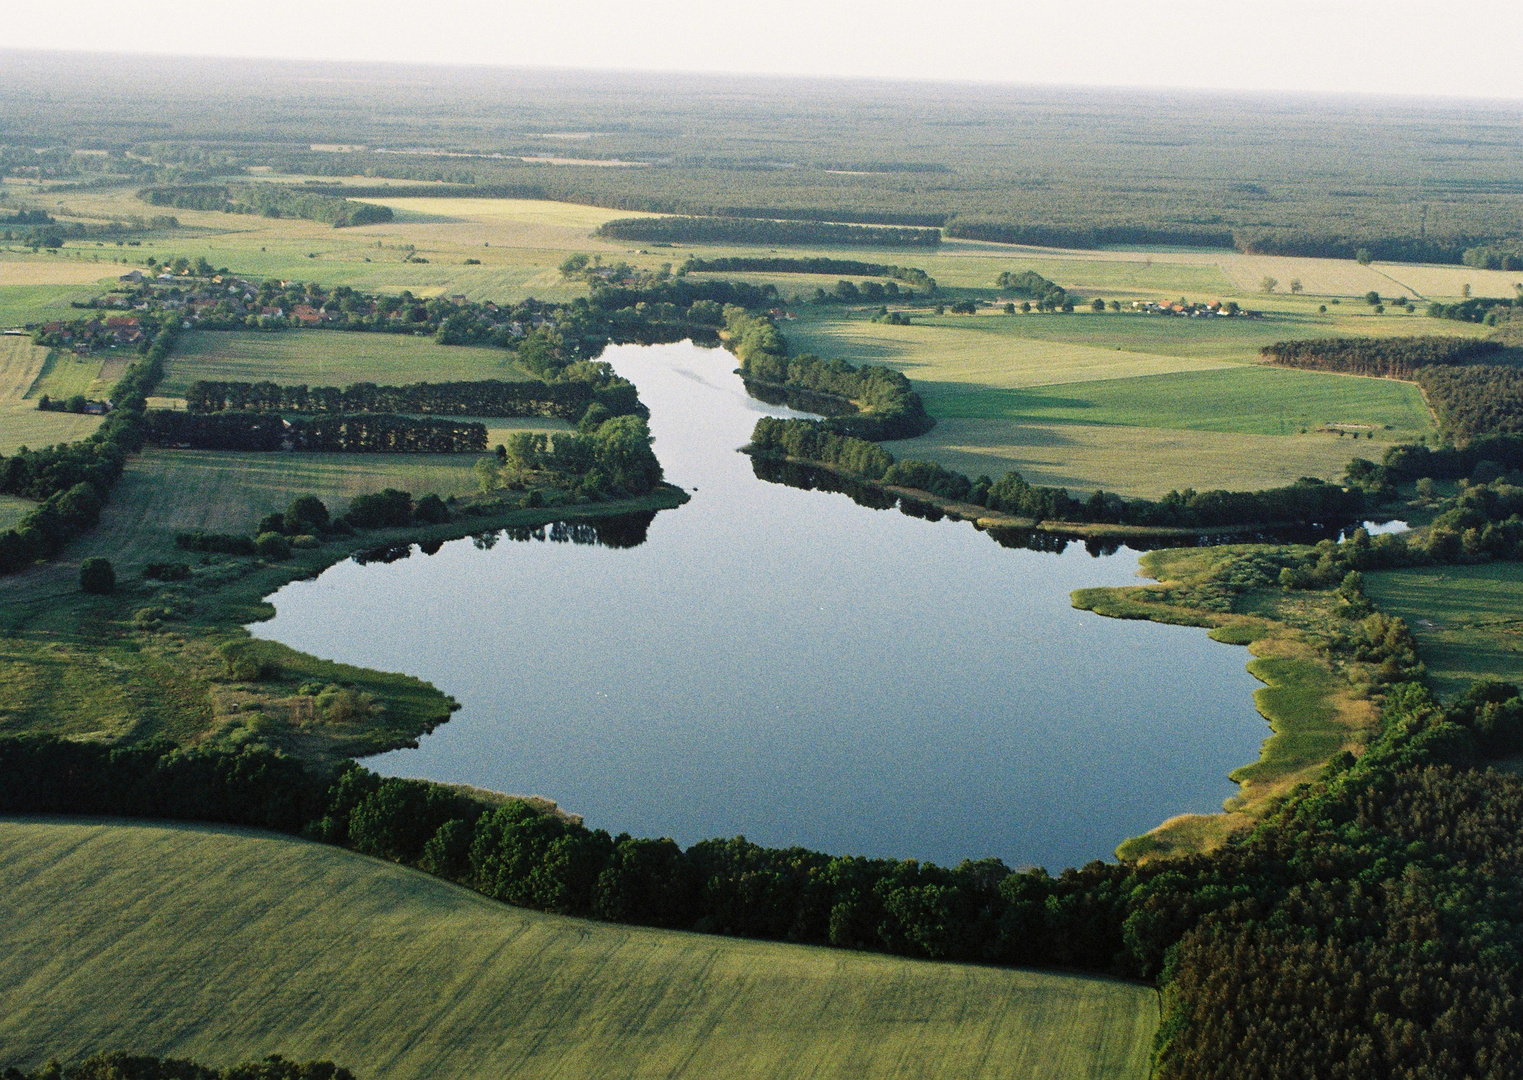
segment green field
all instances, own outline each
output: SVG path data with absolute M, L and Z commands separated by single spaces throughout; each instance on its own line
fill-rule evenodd
M 473 470 L 477 454 L 406 454 L 270 453 L 149 449 L 131 460 L 96 530 L 70 547 L 64 562 L 71 564 L 93 555 L 108 556 L 124 568 L 175 555 L 174 534 L 191 529 L 248 534 L 265 514 L 282 509 L 298 494 L 315 494 L 339 514 L 354 495 L 395 487 L 419 495 L 431 492 L 446 497 L 475 491 L 477 486 Z
M 286 837 L 214 827 L 13 819 L 0 822 L 0 1040 L 10 1060 L 26 1065 L 118 1047 L 221 1064 L 268 1054 L 337 1060 L 366 1080 L 510 1076 L 523 1080 L 593 1077 L 792 1078 L 1145 1078 L 1157 1015 L 1156 993 L 1145 987 L 1088 977 L 948 964 L 585 922 L 511 908 L 405 868 Z
M 1428 668 L 1434 687 L 1445 696 L 1460 692 L 1476 679 L 1492 677 L 1514 682 L 1523 681 L 1523 566 L 1514 562 L 1472 566 L 1453 566 L 1374 572 L 1367 575 L 1367 593 L 1380 609 L 1404 618 L 1418 640 L 1419 657 Z
M 76 440 L 87 435 L 99 425 L 100 417 L 37 410 L 34 396 L 28 393 L 37 383 L 50 377 L 50 369 L 56 369 L 67 378 L 71 393 L 82 392 L 101 369 L 101 361 L 78 360 L 71 356 L 62 357 L 36 346 L 27 337 L 7 335 L 0 338 L 0 454 L 13 453 L 22 446 L 35 447 Z
M 54 399 L 63 399 L 75 394 L 85 394 L 96 381 L 102 370 L 103 362 L 99 356 L 82 356 L 53 349 L 49 355 L 39 375 L 26 395 L 28 400 L 34 401 L 45 394 Z
M 1098 380 L 1016 390 L 977 388 L 929 382 L 921 392 L 927 407 L 937 418 L 1000 419 L 1015 423 L 1062 422 L 1287 436 L 1313 432 L 1326 425 L 1345 425 L 1372 432 L 1383 445 L 1434 434 L 1419 388 L 1410 383 L 1256 366 L 1236 366 L 1224 369 Z
M 272 381 L 283 384 L 334 385 L 368 382 L 385 385 L 416 382 L 527 378 L 526 374 L 505 350 L 481 347 L 439 345 L 430 337 L 314 330 L 279 332 L 192 332 L 180 339 L 158 392 L 165 396 L 181 396 L 197 380 Z

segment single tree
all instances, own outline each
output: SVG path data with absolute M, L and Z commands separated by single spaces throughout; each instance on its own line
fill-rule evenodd
M 1291 279 L 1290 286 L 1290 291 L 1294 294 L 1298 295 L 1302 293 L 1303 289 L 1303 283 L 1299 278 Z
M 1261 280 L 1260 286 L 1262 291 L 1267 294 L 1274 293 L 1279 283 L 1274 277 L 1266 275 Z

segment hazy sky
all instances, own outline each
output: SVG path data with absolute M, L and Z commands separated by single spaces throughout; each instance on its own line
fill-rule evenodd
M 527 66 L 855 76 L 1038 83 L 1269 89 L 1523 98 L 1523 5 L 1517 0 L 1453 0 L 1448 4 L 1402 0 L 1215 0 L 1085 0 L 1080 4 L 967 0 L 770 0 L 740 4 L 686 0 L 265 0 L 254 3 L 127 4 L 116 0 L 55 0 L 15 5 L 0 26 L 0 46 L 240 56 L 411 61 Z

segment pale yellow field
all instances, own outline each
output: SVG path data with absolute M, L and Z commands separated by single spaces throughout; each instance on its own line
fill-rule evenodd
M 29 337 L 13 335 L 0 336 L 0 406 L 12 405 L 22 400 L 42 370 L 48 353 L 47 349 L 34 345 Z
M 1480 270 L 1468 267 L 1386 264 L 1375 264 L 1386 275 L 1413 293 L 1439 298 L 1451 299 L 1460 297 L 1465 284 L 1470 284 L 1474 296 L 1494 296 L 1511 297 L 1516 295 L 1515 286 L 1523 281 L 1523 271 Z
M 904 372 L 913 380 L 929 379 L 947 383 L 966 383 L 998 388 L 1017 388 L 1231 367 L 1236 364 L 1224 360 L 1162 355 L 989 333 L 950 326 L 899 326 L 855 320 L 851 323 L 814 323 L 807 338 L 797 332 L 801 347 L 832 358 L 888 364 Z
M 609 244 L 592 238 L 589 233 L 603 222 L 617 218 L 644 215 L 565 203 L 516 199 L 404 198 L 358 200 L 388 206 L 398 214 L 395 222 L 347 230 L 359 235 L 395 236 L 422 245 L 448 245 L 464 250 L 490 246 L 530 248 L 608 250 L 622 249 L 623 244 Z
M 1336 480 L 1355 452 L 1352 443 L 1323 435 L 1279 436 L 1060 423 L 1013 424 L 1004 420 L 943 418 L 927 436 L 884 444 L 899 459 L 929 459 L 970 476 L 985 474 L 996 477 L 1013 468 L 1034 484 L 1066 487 L 1082 493 L 1098 488 L 1124 495 L 1155 498 L 1171 490 L 1198 489 L 1254 490 L 1290 484 L 1303 475 Z
M 126 272 L 128 268 L 117 264 L 97 262 L 88 257 L 81 259 L 65 255 L 38 255 L 34 256 L 0 253 L 0 287 L 16 285 L 65 285 L 113 282 L 118 274 Z
M 1277 279 L 1279 294 L 1289 294 L 1291 281 L 1299 279 L 1308 296 L 1360 297 L 1373 290 L 1388 298 L 1403 294 L 1411 298 L 1457 298 L 1467 282 L 1476 296 L 1514 296 L 1514 284 L 1523 280 L 1523 272 L 1485 271 L 1462 266 L 1423 265 L 1377 262 L 1365 267 L 1352 260 L 1256 255 L 1224 251 L 1096 251 L 1042 248 L 951 240 L 938 256 L 984 259 L 1005 257 L 1022 267 L 1031 267 L 1068 288 L 1093 290 L 1099 288 L 1145 293 L 1178 285 L 1197 298 L 1212 290 L 1235 293 L 1235 298 L 1262 297 L 1261 282 L 1266 275 Z M 1215 271 L 1214 277 L 1200 276 Z

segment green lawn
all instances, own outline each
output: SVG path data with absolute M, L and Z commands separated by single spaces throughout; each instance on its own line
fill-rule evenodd
M 196 380 L 271 381 L 283 384 L 334 385 L 369 382 L 385 385 L 416 382 L 527 378 L 526 374 L 505 350 L 481 347 L 439 345 L 429 337 L 316 330 L 274 332 L 191 332 L 180 339 L 158 392 L 165 396 L 182 396 Z
M 1447 696 L 1461 691 L 1477 678 L 1493 677 L 1515 682 L 1523 681 L 1523 563 L 1499 563 L 1483 565 L 1418 568 L 1367 574 L 1367 593 L 1381 609 L 1406 619 L 1418 641 L 1419 654 L 1439 692 Z
M 0 1045 L 22 1066 L 118 1047 L 221 1064 L 268 1054 L 337 1060 L 365 1080 L 490 1077 L 575 1079 L 586 1077 L 795 1078 L 1146 1078 L 1158 1004 L 1152 989 L 1090 977 L 922 962 L 849 952 L 614 926 L 516 910 L 405 868 L 294 839 L 215 827 L 9 818 L 0 825 Z

